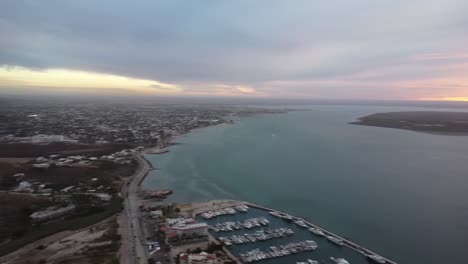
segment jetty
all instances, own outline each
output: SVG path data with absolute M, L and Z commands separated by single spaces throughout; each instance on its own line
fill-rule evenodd
M 295 220 L 299 220 L 304 222 L 304 223 L 310 227 L 312 227 L 321 230 L 325 235 L 335 237 L 343 241 L 343 245 L 359 253 L 367 256 L 372 255 L 381 256 L 385 262 L 385 263 L 392 264 L 397 264 L 396 262 L 384 257 L 379 254 L 376 253 L 371 250 L 357 244 L 332 232 L 321 227 L 308 221 L 304 218 L 300 217 L 294 217 Z M 258 205 L 247 202 L 243 203 L 247 205 L 250 207 L 268 211 L 270 212 L 274 212 L 285 215 L 286 213 L 278 210 Z
M 273 212 L 282 216 L 287 216 L 292 220 L 303 223 L 304 227 L 313 228 L 321 231 L 325 237 L 335 238 L 340 241 L 340 245 L 347 247 L 366 257 L 376 256 L 385 262 L 381 263 L 393 264 L 397 264 L 397 262 L 384 257 L 379 254 L 348 239 L 343 237 L 313 223 L 309 222 L 306 218 L 302 217 L 291 216 L 287 213 L 271 208 L 243 201 L 229 200 L 214 200 L 208 202 L 194 203 L 190 205 L 190 213 L 192 217 L 212 212 L 218 212 L 221 216 L 224 208 L 230 209 L 241 206 L 247 206 L 269 212 Z M 222 225 L 214 228 L 221 232 L 223 227 Z M 226 239 L 215 238 L 220 242 Z M 234 225 L 225 228 L 231 229 L 229 227 L 236 229 Z M 224 211 L 228 213 L 228 210 Z M 230 242 L 234 242 L 231 239 Z M 230 251 L 226 248 L 227 251 Z

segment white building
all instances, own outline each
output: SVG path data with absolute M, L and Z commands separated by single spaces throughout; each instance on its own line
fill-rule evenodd
M 179 256 L 179 260 L 181 264 L 196 264 L 200 263 L 209 264 L 213 264 L 218 263 L 215 255 L 206 253 L 207 252 L 202 252 L 199 254 L 193 254 L 181 253 Z
M 74 186 L 69 186 L 64 188 L 60 191 L 63 192 L 68 192 L 75 188 Z
M 149 212 L 150 216 L 150 217 L 155 218 L 159 218 L 163 216 L 163 214 L 162 210 L 154 210 L 156 211 L 151 211 Z
M 20 192 L 32 192 L 32 184 L 26 181 L 21 181 L 23 182 L 20 182 L 18 186 L 15 190 L 15 191 Z
M 34 169 L 35 168 L 46 169 L 50 167 L 50 164 L 46 163 L 43 163 L 39 164 L 33 164 Z
M 30 215 L 30 217 L 34 223 L 38 223 L 48 221 L 65 215 L 70 213 L 74 211 L 76 207 L 72 204 L 69 205 L 65 207 L 50 207 L 43 211 L 39 211 L 34 213 Z
M 102 201 L 108 202 L 111 201 L 112 197 L 112 196 L 106 193 L 95 193 L 94 196 L 98 198 Z
M 60 142 L 64 141 L 64 136 L 60 135 L 51 135 L 39 134 L 32 137 L 31 138 L 32 143 L 45 143 Z
M 170 228 L 173 231 L 179 236 L 186 235 L 197 235 L 204 236 L 208 235 L 208 225 L 205 223 L 200 223 L 196 222 L 193 218 L 176 218 L 174 219 L 167 219 L 167 222 Z
M 31 137 L 31 142 L 34 143 L 46 143 L 63 142 L 74 143 L 78 142 L 77 140 L 69 139 L 66 138 L 62 135 L 53 135 L 39 134 Z

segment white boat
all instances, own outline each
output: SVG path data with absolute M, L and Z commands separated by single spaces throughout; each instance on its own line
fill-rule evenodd
M 234 208 L 238 211 L 243 212 L 241 213 L 246 213 L 248 210 L 248 206 L 247 206 L 243 204 L 237 206 Z
M 336 237 L 331 236 L 327 236 L 327 239 L 332 242 L 336 244 L 341 246 L 344 245 L 343 240 Z
M 303 228 L 307 227 L 307 226 L 304 221 L 298 220 L 294 221 L 295 224 L 301 227 L 305 227 Z
M 325 235 L 320 229 L 316 228 L 309 228 L 309 231 L 319 236 L 325 236 Z
M 268 213 L 276 217 L 281 217 L 283 216 L 279 213 L 274 211 L 272 211 Z
M 319 262 L 315 260 L 309 259 L 307 261 L 308 264 L 319 264 Z
M 337 264 L 350 264 L 346 259 L 342 258 L 337 258 L 331 257 L 329 258 Z
M 293 220 L 293 217 L 291 215 L 285 214 L 284 215 L 280 215 L 281 218 L 288 220 Z
M 377 263 L 386 263 L 386 260 L 382 257 L 378 255 L 374 254 L 370 254 L 372 255 L 367 255 L 368 258 L 373 261 Z

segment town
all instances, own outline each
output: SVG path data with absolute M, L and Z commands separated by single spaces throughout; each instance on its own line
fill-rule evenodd
M 140 188 L 132 189 L 132 185 L 138 185 L 137 175 L 145 176 L 147 172 L 142 170 L 142 153 L 165 153 L 175 137 L 197 128 L 230 123 L 238 116 L 284 112 L 284 110 L 272 110 L 260 108 L 244 108 L 209 105 L 138 105 L 111 103 L 49 102 L 27 100 L 5 100 L 0 107 L 0 203 L 2 210 L 0 218 L 0 263 L 65 263 L 74 263 L 70 258 L 103 263 L 152 263 L 194 263 L 205 259 L 209 263 L 231 263 L 235 262 L 214 239 L 208 239 L 207 225 L 190 218 L 180 217 L 177 207 L 164 203 L 164 199 L 172 190 L 152 190 L 144 191 Z M 135 236 L 133 223 L 126 228 L 124 223 L 140 217 L 144 231 L 152 239 L 145 242 L 145 253 L 143 257 L 134 252 L 138 245 L 125 245 L 126 236 Z M 67 231 L 78 237 L 73 239 L 84 246 L 55 255 L 57 248 L 68 247 L 69 240 Z M 127 205 L 124 201 L 131 201 L 133 195 L 137 196 L 138 204 Z M 62 239 L 46 242 L 50 237 L 61 235 Z M 128 252 L 128 258 L 123 261 L 123 252 Z M 174 249 L 175 245 L 184 247 L 178 250 Z

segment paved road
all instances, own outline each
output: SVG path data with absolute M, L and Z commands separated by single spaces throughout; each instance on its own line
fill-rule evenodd
M 139 186 L 140 183 L 144 178 L 150 169 L 148 162 L 141 156 L 137 154 L 136 159 L 138 161 L 139 165 L 137 170 L 127 183 L 125 183 L 122 189 L 122 195 L 124 199 L 124 211 L 122 216 L 121 223 L 126 226 L 126 230 L 122 230 L 122 243 L 120 259 L 120 263 L 139 264 L 146 264 L 149 257 L 146 245 L 146 242 L 143 229 L 141 225 L 139 208 L 141 202 L 138 196 Z

